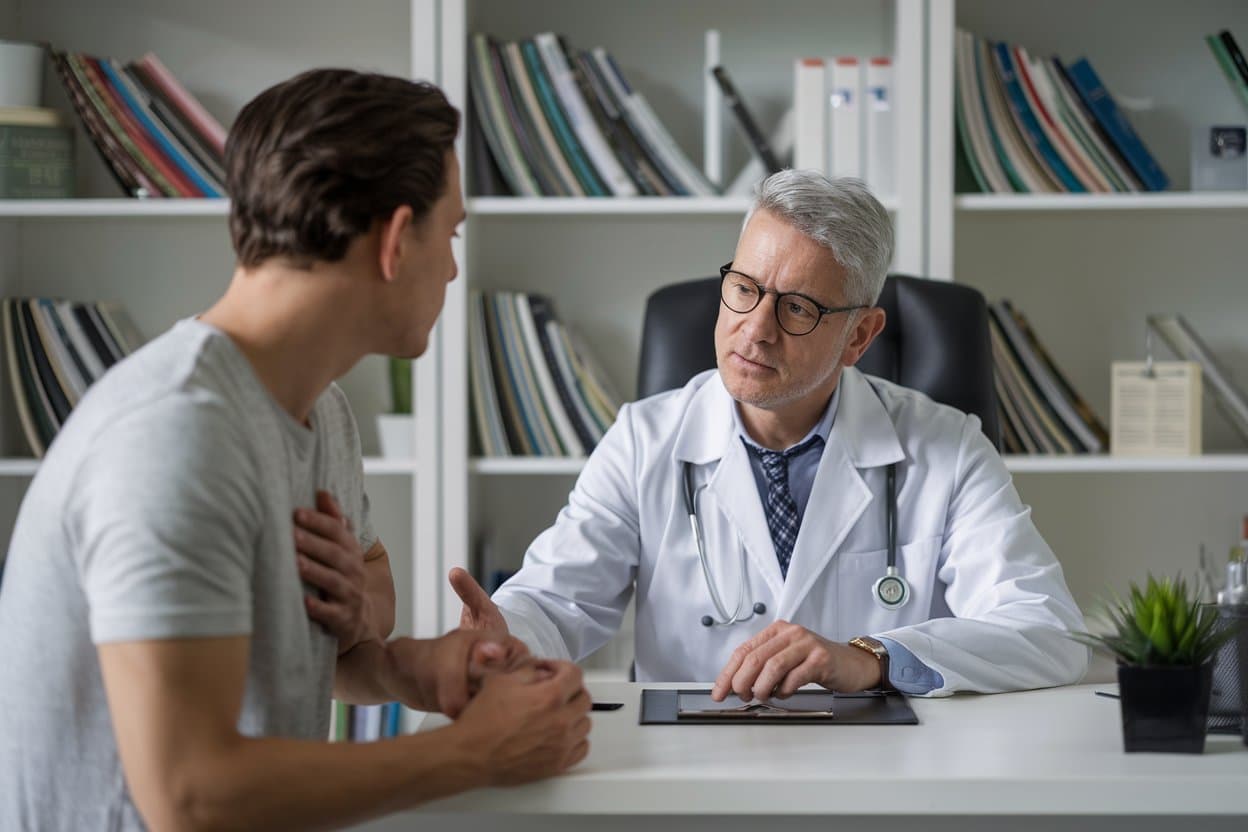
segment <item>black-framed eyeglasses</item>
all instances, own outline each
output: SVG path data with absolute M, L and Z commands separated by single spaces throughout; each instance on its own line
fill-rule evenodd
M 798 336 L 808 334 L 816 328 L 823 316 L 844 312 L 868 308 L 868 305 L 855 305 L 840 307 L 826 307 L 801 293 L 782 293 L 766 289 L 754 278 L 732 269 L 733 262 L 729 262 L 720 268 L 721 280 L 721 300 L 726 307 L 737 313 L 746 314 L 754 310 L 766 294 L 776 294 L 775 314 L 777 321 L 782 330 L 791 335 Z

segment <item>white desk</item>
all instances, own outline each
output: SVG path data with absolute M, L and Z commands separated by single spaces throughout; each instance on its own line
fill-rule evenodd
M 488 789 L 464 794 L 365 828 L 374 829 L 536 829 L 649 830 L 749 829 L 755 832 L 802 828 L 942 830 L 951 829 L 1175 829 L 1174 816 L 1200 816 L 1182 821 L 1182 829 L 1248 829 L 1248 749 L 1237 736 L 1210 736 L 1204 755 L 1124 754 L 1118 702 L 1092 693 L 1114 687 L 1097 685 L 998 695 L 912 701 L 920 726 L 638 726 L 641 684 L 599 683 L 589 685 L 596 700 L 626 702 L 621 711 L 595 713 L 590 757 L 567 776 L 514 789 Z

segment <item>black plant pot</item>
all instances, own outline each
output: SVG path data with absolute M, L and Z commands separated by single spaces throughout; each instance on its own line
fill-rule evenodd
M 1118 668 L 1124 747 L 1126 752 L 1147 751 L 1203 754 L 1212 683 L 1212 662 L 1197 667 L 1133 666 L 1119 664 Z

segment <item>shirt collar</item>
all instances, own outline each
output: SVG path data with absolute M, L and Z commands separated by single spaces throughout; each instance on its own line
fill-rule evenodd
M 802 445 L 810 440 L 814 436 L 818 435 L 826 444 L 834 422 L 840 399 L 841 386 L 839 382 L 832 397 L 820 418 L 806 436 L 785 450 Z M 734 428 L 737 435 L 751 448 L 764 449 L 750 437 L 741 420 L 739 403 L 733 400 L 731 409 Z

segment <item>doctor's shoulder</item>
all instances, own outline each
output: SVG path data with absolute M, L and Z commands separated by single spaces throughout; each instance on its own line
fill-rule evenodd
M 978 445 L 983 434 L 979 418 L 954 407 L 935 401 L 922 392 L 875 377 L 869 377 L 889 414 L 902 444 L 910 458 L 922 457 L 954 464 L 959 456 L 965 452 L 968 438 Z

